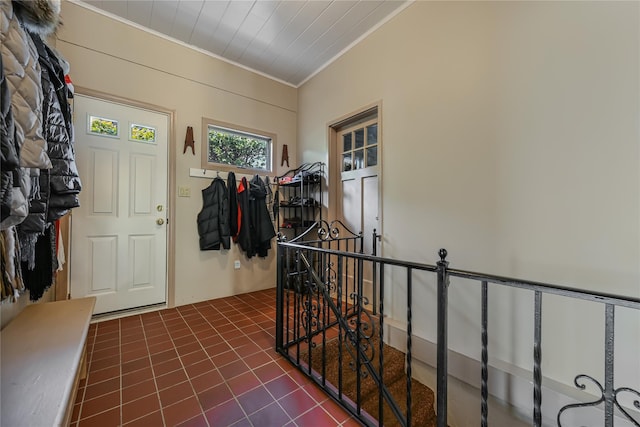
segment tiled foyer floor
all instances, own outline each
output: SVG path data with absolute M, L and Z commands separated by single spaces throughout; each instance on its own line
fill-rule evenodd
M 348 414 L 274 351 L 275 316 L 275 289 L 251 293 L 91 324 L 88 339 L 88 376 L 80 383 L 72 420 L 72 427 L 145 426 L 228 426 L 293 427 L 360 426 Z

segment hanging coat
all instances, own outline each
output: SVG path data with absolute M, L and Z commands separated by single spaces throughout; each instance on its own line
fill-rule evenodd
M 211 250 L 230 249 L 230 236 L 227 188 L 224 181 L 217 176 L 210 185 L 210 186 L 202 190 L 203 202 L 203 206 L 197 217 L 200 250 Z
M 230 171 L 227 177 L 228 200 L 229 210 L 229 216 L 230 234 L 234 242 L 236 242 L 238 237 L 239 227 L 241 220 L 239 214 L 240 212 L 238 206 L 238 195 L 235 175 L 234 172 Z
M 238 216 L 239 220 L 238 229 L 238 234 L 236 242 L 249 258 L 252 256 L 253 251 L 251 233 L 250 214 L 249 216 L 250 208 L 249 185 L 245 177 L 243 177 L 238 187 L 237 192 L 238 208 L 239 212 Z
M 5 78 L 2 66 L 2 57 L 0 54 L 0 136 L 1 152 L 0 175 L 0 208 L 1 214 L 0 221 L 4 221 L 11 213 L 14 186 L 14 182 L 19 186 L 19 175 L 20 171 L 19 166 L 19 145 L 17 145 L 14 120 L 11 105 L 11 96 L 7 82 Z M 16 189 L 17 197 L 21 197 L 21 193 L 20 188 Z M 27 202 L 17 202 L 24 205 Z
M 266 203 L 268 191 L 264 181 L 256 174 L 250 183 L 249 199 L 250 201 L 250 218 L 251 228 L 252 250 L 250 257 L 254 255 L 261 257 L 266 257 L 271 246 L 271 239 L 276 235 Z
M 47 222 L 52 222 L 62 217 L 71 209 L 79 206 L 78 195 L 81 189 L 81 184 L 76 164 L 72 138 L 73 134 L 72 116 L 67 96 L 68 92 L 63 70 L 60 61 L 55 52 L 46 45 L 38 35 L 29 33 L 38 51 L 42 77 L 42 86 L 44 99 L 43 108 L 43 134 L 47 142 L 47 152 L 52 164 L 50 172 L 50 177 L 47 181 L 47 203 L 46 218 Z

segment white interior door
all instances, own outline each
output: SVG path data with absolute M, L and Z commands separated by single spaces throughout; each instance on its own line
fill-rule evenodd
M 374 229 L 379 234 L 381 230 L 379 208 L 380 195 L 379 184 L 379 165 L 378 154 L 380 146 L 377 131 L 377 117 L 343 129 L 338 133 L 338 139 L 341 169 L 341 179 L 339 190 L 340 216 L 344 223 L 355 233 L 363 232 L 363 250 L 365 254 L 373 254 L 374 246 L 379 242 L 373 236 Z M 366 267 L 363 272 L 363 294 L 371 305 L 376 300 L 373 296 L 373 271 Z M 377 255 L 381 253 L 376 249 Z
M 74 106 L 76 160 L 83 186 L 80 196 L 80 207 L 73 210 L 71 230 L 70 286 L 72 297 L 97 296 L 95 314 L 166 302 L 167 272 L 167 148 L 169 119 L 167 115 L 92 97 L 76 95 Z

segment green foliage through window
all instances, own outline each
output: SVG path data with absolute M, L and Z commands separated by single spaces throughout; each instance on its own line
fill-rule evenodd
M 91 116 L 90 119 L 90 132 L 96 134 L 112 136 L 118 136 L 118 121 L 114 120 L 97 117 Z
M 136 124 L 131 124 L 130 135 L 130 139 L 136 141 L 148 142 L 150 143 L 155 142 L 156 131 L 155 128 L 150 127 Z
M 264 170 L 269 170 L 270 166 L 271 138 L 234 131 L 209 125 L 208 128 L 208 154 L 207 158 L 209 163 L 217 163 L 245 168 Z

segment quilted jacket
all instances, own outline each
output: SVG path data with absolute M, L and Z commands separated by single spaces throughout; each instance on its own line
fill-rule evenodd
M 71 111 L 67 98 L 68 94 L 62 67 L 56 53 L 45 44 L 38 35 L 33 34 L 32 38 L 38 50 L 42 73 L 42 85 L 44 98 L 43 111 L 43 133 L 48 145 L 48 154 L 52 164 L 48 181 L 46 221 L 52 222 L 62 217 L 71 209 L 79 206 L 78 195 L 81 189 L 81 184 L 75 160 L 75 156 L 72 142 L 73 134 Z
M 197 224 L 199 236 L 199 242 L 200 250 L 211 250 L 230 249 L 230 233 L 227 186 L 222 178 L 216 177 L 208 187 L 202 190 L 203 206 L 197 217 Z
M 42 135 L 41 124 L 42 104 L 41 71 L 36 47 L 24 28 L 28 29 L 44 36 L 48 36 L 59 22 L 59 1 L 0 1 L 0 10 L 2 14 L 0 33 L 0 47 L 3 58 L 3 69 L 12 95 L 11 102 L 19 140 L 21 144 L 21 166 L 42 169 L 50 168 L 51 164 L 46 152 L 46 143 Z
M 16 183 L 17 197 L 22 196 L 19 186 L 19 149 L 16 145 L 15 126 L 11 106 L 11 97 L 2 68 L 2 56 L 0 56 L 0 136 L 1 152 L 0 175 L 0 208 L 1 216 L 0 221 L 3 221 L 10 216 L 13 198 L 14 182 Z M 18 203 L 24 206 L 25 202 L 23 199 L 22 202 L 18 201 Z
M 60 23 L 60 0 L 16 0 L 12 1 L 2 0 L 0 4 L 0 54 L 3 59 L 2 63 L 3 71 L 11 97 L 11 108 L 15 126 L 15 141 L 19 151 L 20 164 L 22 171 L 14 176 L 10 213 L 0 224 L 0 230 L 22 223 L 28 211 L 28 202 L 31 197 L 31 177 L 37 176 L 40 169 L 50 169 L 52 165 L 47 152 L 47 144 L 42 134 L 42 115 L 43 95 L 41 83 L 41 72 L 37 50 L 27 30 L 42 36 L 47 36 L 53 33 Z

